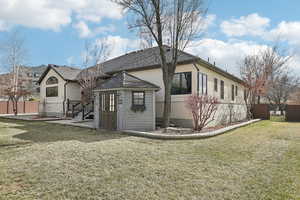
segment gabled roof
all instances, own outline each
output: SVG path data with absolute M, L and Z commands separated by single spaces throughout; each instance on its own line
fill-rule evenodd
M 67 81 L 75 81 L 77 80 L 77 76 L 81 71 L 81 69 L 71 67 L 67 66 L 60 66 L 49 64 L 47 68 L 41 76 L 39 80 L 38 79 L 38 83 L 42 83 L 41 82 L 47 74 L 48 73 L 50 69 L 52 69 L 63 79 Z
M 146 89 L 151 89 L 158 90 L 161 88 L 160 87 L 156 85 L 146 81 L 138 78 L 134 76 L 127 73 L 128 72 L 123 71 L 113 76 L 113 77 L 97 86 L 95 90 L 117 89 L 126 88 L 137 89 L 135 88 Z

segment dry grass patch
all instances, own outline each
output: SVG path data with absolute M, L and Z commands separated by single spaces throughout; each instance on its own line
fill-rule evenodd
M 236 130 L 224 135 L 204 140 L 168 141 L 152 140 L 133 137 L 122 137 L 122 135 L 109 133 L 99 133 L 85 129 L 68 127 L 40 122 L 26 123 L 6 120 L 0 123 L 0 135 L 9 134 L 14 138 L 23 141 L 30 141 L 30 145 L 15 147 L 0 147 L 0 199 L 143 199 L 279 199 L 299 199 L 300 183 L 300 131 L 300 124 L 264 121 Z

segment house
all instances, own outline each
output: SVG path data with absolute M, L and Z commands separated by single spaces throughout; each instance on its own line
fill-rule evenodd
M 81 99 L 80 85 L 78 84 L 77 77 L 81 70 L 76 68 L 65 66 L 48 65 L 47 69 L 43 73 L 38 81 L 40 88 L 40 102 L 39 111 L 41 115 L 62 117 L 66 115 L 67 109 L 67 99 L 79 102 Z
M 192 117 L 190 112 L 186 107 L 185 99 L 191 94 L 208 95 L 213 96 L 218 98 L 220 102 L 217 113 L 213 122 L 209 124 L 211 126 L 219 124 L 225 124 L 229 122 L 244 120 L 246 117 L 246 107 L 244 101 L 244 82 L 237 77 L 198 57 L 185 52 L 180 51 L 172 88 L 172 103 L 171 122 L 178 126 L 187 127 L 192 127 Z M 127 97 L 126 104 L 133 104 L 135 96 L 142 102 L 145 102 L 146 95 L 142 94 L 154 95 L 155 105 L 151 108 L 155 114 L 156 121 L 162 120 L 164 99 L 164 87 L 158 47 L 154 47 L 129 53 L 107 61 L 101 64 L 103 73 L 112 77 L 108 80 L 100 81 L 95 90 L 95 127 L 104 126 L 98 123 L 102 115 L 102 102 L 111 103 L 115 105 L 108 105 L 109 108 L 122 103 L 124 106 L 124 99 L 121 94 L 125 94 L 121 92 L 113 93 L 117 96 L 121 96 L 119 100 L 113 95 L 107 97 L 112 99 L 110 100 L 101 101 L 101 92 L 110 91 L 125 91 L 123 86 L 117 87 L 110 87 L 108 83 L 112 78 L 117 80 L 122 77 L 135 79 L 141 81 L 140 85 L 151 84 L 156 87 L 144 88 L 140 88 L 137 86 L 125 89 Z M 41 98 L 43 106 L 43 112 L 47 115 L 53 114 L 62 116 L 66 114 L 67 100 L 71 101 L 80 99 L 80 88 L 77 80 L 80 70 L 67 67 L 50 66 L 50 65 L 39 81 L 41 86 Z M 165 51 L 169 62 L 171 59 L 171 49 L 165 45 Z M 148 90 L 153 91 L 148 93 L 143 93 Z M 107 88 L 102 88 L 104 83 Z M 128 96 L 128 90 L 132 94 Z M 135 112 L 137 115 L 142 113 Z M 140 125 L 137 129 L 141 129 Z M 118 127 L 113 128 L 118 130 Z M 50 81 L 53 79 L 57 81 Z M 151 101 L 148 102 L 150 106 Z

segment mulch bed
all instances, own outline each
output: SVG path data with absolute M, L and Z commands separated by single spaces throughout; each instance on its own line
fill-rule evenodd
M 168 130 L 166 133 L 165 129 L 161 128 L 159 128 L 151 133 L 161 134 L 176 135 L 199 134 L 200 133 L 205 133 L 218 130 L 226 127 L 243 123 L 247 121 L 248 120 L 244 120 L 242 121 L 234 122 L 229 124 L 223 125 L 219 125 L 211 127 L 203 128 L 200 132 L 196 131 L 195 131 L 191 128 L 183 128 L 177 127 L 173 129 L 178 129 L 173 131 Z

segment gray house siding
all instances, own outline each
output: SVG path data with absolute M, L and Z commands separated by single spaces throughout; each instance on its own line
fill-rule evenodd
M 119 91 L 120 93 L 119 98 L 121 98 L 121 104 L 119 101 L 118 108 L 118 129 L 121 130 L 142 130 L 140 131 L 154 130 L 155 128 L 155 91 L 145 91 L 145 100 L 146 110 L 143 112 L 135 112 L 131 110 L 132 102 L 132 91 L 124 90 L 123 91 Z
M 100 93 L 98 92 L 95 93 L 94 104 L 94 127 L 96 128 L 100 128 Z

